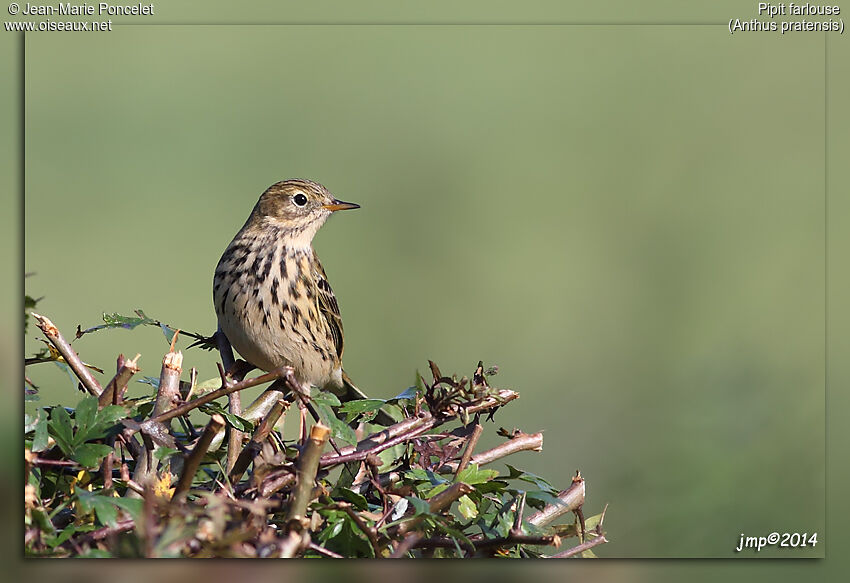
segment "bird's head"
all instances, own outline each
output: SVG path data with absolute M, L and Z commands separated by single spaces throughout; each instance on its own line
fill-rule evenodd
M 357 209 L 359 205 L 338 200 L 321 184 L 309 180 L 299 179 L 290 179 L 273 184 L 260 197 L 250 219 L 261 226 L 275 227 L 281 230 L 284 237 L 289 237 L 293 243 L 308 246 L 317 231 L 332 213 L 340 210 Z

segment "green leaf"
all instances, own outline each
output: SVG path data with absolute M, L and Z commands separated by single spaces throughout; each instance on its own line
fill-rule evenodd
M 378 455 L 378 457 L 381 462 L 379 469 L 380 473 L 386 471 L 400 458 L 406 453 L 406 444 L 400 443 L 381 451 Z
M 343 469 L 339 475 L 336 485 L 336 489 L 338 490 L 342 488 L 350 488 L 353 484 L 355 478 L 359 470 L 361 462 L 357 461 L 344 463 Z
M 78 337 L 84 334 L 103 329 L 116 328 L 133 329 L 140 325 L 152 325 L 156 323 L 154 319 L 147 317 L 142 310 L 136 310 L 137 316 L 125 316 L 115 313 L 103 313 L 102 317 L 104 324 L 85 330 L 78 334 Z
M 388 403 L 393 403 L 402 400 L 415 400 L 418 391 L 423 390 L 421 387 L 411 386 L 401 393 L 391 398 L 386 401 Z M 418 381 L 418 374 L 417 379 Z
M 84 467 L 89 468 L 93 468 L 98 466 L 103 458 L 105 458 L 113 449 L 107 445 L 101 444 L 95 444 L 85 443 L 75 448 L 70 457 L 79 463 Z
M 129 413 L 125 407 L 117 405 L 109 405 L 98 411 L 96 415 L 94 424 L 92 424 L 87 433 L 86 438 L 87 440 L 104 438 L 108 436 L 113 428 L 117 425 L 118 421 L 127 417 Z
M 174 448 L 170 448 L 165 446 L 161 446 L 156 448 L 154 452 L 154 457 L 159 460 L 162 461 L 166 460 L 169 457 L 179 452 L 179 450 Z
M 499 472 L 495 470 L 480 470 L 477 464 L 470 464 L 460 472 L 458 474 L 454 482 L 462 482 L 470 485 L 474 485 L 490 481 L 499 475 Z
M 34 525 L 36 525 L 40 531 L 47 534 L 51 534 L 55 532 L 55 528 L 50 518 L 42 508 L 36 507 L 30 511 Z
M 547 505 L 562 506 L 566 506 L 566 502 L 556 496 L 544 491 L 527 491 L 526 496 L 528 501 L 536 500 Z
M 337 396 L 330 392 L 317 389 L 311 393 L 311 399 L 317 406 L 336 407 L 341 407 L 341 402 Z
M 88 434 L 90 427 L 94 425 L 98 404 L 98 398 L 93 396 L 87 396 L 78 403 L 75 412 L 75 424 L 77 429 L 75 437 L 75 444 L 84 442 L 89 439 Z
M 222 385 L 220 377 L 215 377 L 197 383 L 190 393 L 187 396 L 187 400 L 212 392 L 221 388 Z M 157 386 L 159 384 L 157 378 Z
M 472 519 L 478 516 L 478 510 L 475 504 L 472 500 L 468 495 L 463 495 L 459 500 L 458 510 L 461 515 L 466 519 Z
M 415 481 L 421 481 L 428 482 L 433 485 L 444 484 L 449 482 L 449 480 L 432 471 L 421 468 L 413 468 L 404 472 L 404 478 Z
M 379 409 L 385 402 L 381 399 L 359 399 L 349 401 L 341 405 L 339 410 L 343 412 L 349 412 L 358 414 L 367 411 L 371 411 Z
M 24 432 L 25 434 L 34 431 L 37 422 L 38 416 L 36 415 L 35 417 L 25 412 L 25 419 Z
M 77 489 L 77 497 L 79 501 L 81 510 L 86 513 L 94 511 L 101 523 L 105 525 L 114 526 L 117 522 L 117 510 L 115 506 L 111 501 L 111 497 L 98 492 L 90 492 L 83 489 Z
M 596 528 L 602 518 L 602 513 L 600 513 L 585 519 L 585 530 L 590 531 Z
M 509 479 L 516 479 L 534 484 L 540 489 L 555 495 L 559 492 L 547 481 L 541 477 L 529 472 L 522 471 L 508 464 L 504 464 L 509 468 L 510 474 Z
M 30 316 L 29 311 L 36 307 L 37 304 L 42 298 L 35 299 L 30 296 L 25 294 L 24 303 L 24 333 L 28 332 L 27 331 Z
M 166 340 L 169 345 L 172 343 L 174 335 L 176 331 L 172 329 L 168 326 L 164 324 L 160 323 L 159 325 L 161 330 L 165 336 Z
M 53 364 L 61 370 L 65 372 L 69 378 L 74 389 L 77 389 L 79 385 L 79 381 L 72 371 L 68 365 L 63 362 L 56 361 L 52 361 Z
M 239 431 L 248 432 L 253 432 L 253 423 L 239 416 L 233 414 L 217 403 L 211 402 L 199 407 L 200 411 L 208 415 L 219 414 L 223 416 L 227 424 Z
M 73 434 L 70 416 L 64 407 L 58 406 L 51 409 L 50 420 L 48 427 L 49 434 L 53 436 L 57 444 L 65 455 L 70 455 L 73 449 Z
M 349 423 L 360 414 L 375 412 L 381 408 L 386 403 L 380 399 L 361 399 L 359 400 L 353 400 L 345 403 L 340 406 L 339 411 L 347 414 L 345 419 L 346 423 Z
M 106 437 L 113 431 L 117 431 L 117 420 L 127 417 L 128 412 L 123 406 L 111 405 L 97 411 L 97 397 L 86 397 L 79 403 L 75 413 L 75 421 L 76 429 L 72 444 L 75 447 L 89 441 Z
M 159 377 L 152 377 L 144 376 L 136 381 L 143 384 L 147 384 L 158 390 L 160 382 Z M 220 387 L 220 381 L 219 384 Z
M 120 508 L 124 509 L 134 521 L 138 521 L 141 517 L 144 502 L 142 499 L 120 498 L 110 498 L 111 502 Z
M 353 522 L 350 516 L 345 514 L 340 522 L 343 526 L 340 533 L 334 538 L 333 543 L 334 550 L 346 557 L 374 557 L 374 552 L 362 533 L 358 527 Z
M 407 496 L 405 497 L 413 507 L 414 511 L 413 516 L 426 515 L 430 514 L 430 507 L 427 501 L 417 497 L 411 496 Z
M 513 527 L 514 519 L 509 513 L 505 512 L 500 512 L 497 516 L 496 530 L 501 537 L 508 537 Z
M 333 511 L 327 515 L 327 521 L 330 527 L 323 529 L 319 535 L 319 540 L 325 542 L 337 536 L 343 528 L 344 522 L 344 513 L 339 511 Z
M 474 486 L 477 492 L 481 494 L 496 493 L 500 493 L 505 491 L 508 485 L 507 482 L 500 480 L 492 480 L 487 482 L 477 484 Z
M 368 510 L 368 503 L 365 497 L 361 494 L 353 491 L 347 488 L 339 488 L 338 491 L 343 498 L 354 505 L 360 511 Z
M 35 425 L 34 437 L 32 444 L 32 452 L 40 452 L 45 451 L 48 447 L 48 430 L 47 413 L 42 409 L 38 409 Z
M 314 400 L 314 404 L 323 423 L 330 428 L 333 437 L 349 444 L 356 444 L 356 436 L 354 430 L 341 420 L 337 418 L 330 406 L 324 403 L 320 404 L 318 400 Z
M 24 308 L 27 309 L 31 309 L 36 307 L 38 300 L 39 302 L 42 298 L 35 299 L 28 295 L 25 295 L 24 304 Z
M 423 498 L 430 498 L 440 493 L 445 490 L 449 487 L 449 483 L 445 482 L 431 488 L 421 486 L 417 488 L 418 492 L 422 495 Z
M 515 515 L 515 496 L 507 496 L 503 498 L 501 506 L 495 510 L 495 515 L 487 525 L 479 525 L 489 535 L 494 535 L 500 537 L 507 537 L 513 527 Z
M 95 513 L 102 524 L 109 526 L 115 526 L 117 523 L 117 509 L 112 503 L 104 498 L 99 496 L 93 504 Z
M 73 524 L 71 524 L 66 527 L 56 536 L 51 538 L 46 541 L 47 545 L 51 548 L 54 548 L 59 545 L 66 541 L 77 532 L 77 527 Z
M 436 526 L 438 530 L 448 535 L 455 541 L 455 548 L 458 552 L 459 556 L 463 556 L 463 551 L 457 541 L 462 541 L 467 544 L 467 548 L 473 546 L 472 543 L 469 539 L 463 532 L 444 523 L 438 522 Z

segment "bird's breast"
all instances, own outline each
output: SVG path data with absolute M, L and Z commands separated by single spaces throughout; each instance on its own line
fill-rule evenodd
M 311 267 L 313 252 L 287 246 L 269 236 L 246 234 L 235 238 L 222 255 L 215 272 L 213 297 L 220 327 L 236 351 L 248 362 L 266 371 L 285 365 L 292 366 L 299 380 L 318 386 L 324 386 L 340 366 L 329 327 L 318 309 L 317 293 Z

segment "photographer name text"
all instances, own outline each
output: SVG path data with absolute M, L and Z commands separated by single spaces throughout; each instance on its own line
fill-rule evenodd
M 54 5 L 46 4 L 24 4 L 20 11 L 21 15 L 42 16 L 58 15 L 65 16 L 147 16 L 154 15 L 154 4 L 147 4 L 121 5 L 101 2 L 96 4 L 90 4 L 58 3 Z

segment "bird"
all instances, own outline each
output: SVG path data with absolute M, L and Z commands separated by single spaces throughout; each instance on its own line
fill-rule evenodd
M 312 246 L 313 238 L 324 223 L 335 212 L 360 208 L 358 204 L 338 200 L 327 188 L 317 182 L 304 179 L 288 179 L 273 184 L 262 193 L 245 223 L 225 249 L 216 267 L 213 280 L 213 301 L 220 331 L 244 360 L 260 370 L 270 371 L 282 366 L 291 366 L 299 383 L 334 393 L 342 402 L 368 398 L 353 383 L 343 369 L 344 332 L 338 303 L 319 258 Z M 372 422 L 385 426 L 395 423 L 395 419 L 380 409 Z

